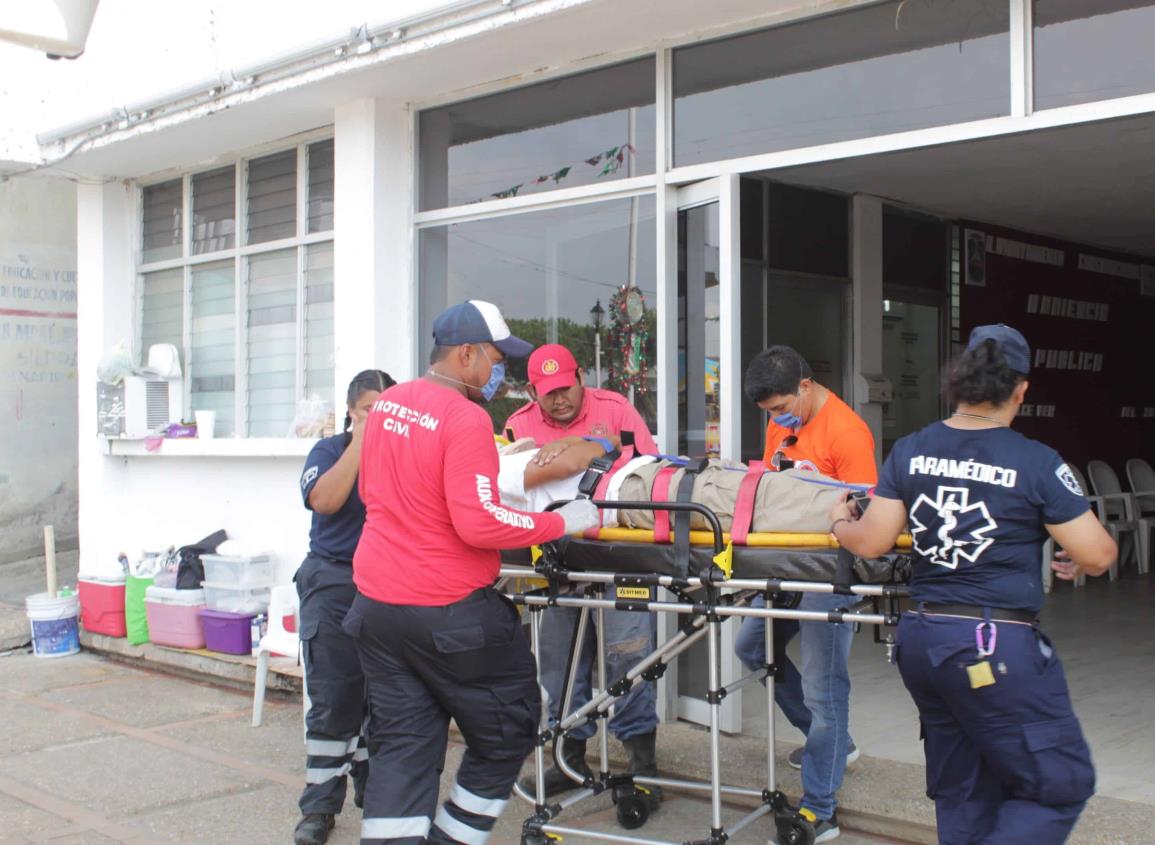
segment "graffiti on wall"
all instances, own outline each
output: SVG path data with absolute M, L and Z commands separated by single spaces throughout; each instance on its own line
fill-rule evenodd
M 39 553 L 44 524 L 53 524 L 64 549 L 75 539 L 77 511 L 77 320 L 76 203 L 74 186 L 64 180 L 48 178 L 18 178 L 0 185 L 0 415 L 6 436 L 0 440 L 0 530 L 6 541 L 0 552 L 0 563 Z

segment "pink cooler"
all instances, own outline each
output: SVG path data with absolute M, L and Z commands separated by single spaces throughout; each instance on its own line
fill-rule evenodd
M 205 608 L 199 611 L 204 633 L 205 647 L 210 650 L 223 653 L 239 655 L 250 655 L 252 651 L 252 624 L 253 614 L 233 613 Z
M 81 577 L 78 582 L 79 599 L 81 608 L 80 621 L 85 630 L 113 637 L 125 637 L 127 632 L 125 614 L 125 579 L 122 575 L 109 578 L 95 577 Z
M 205 637 L 199 613 L 205 606 L 204 590 L 182 590 L 151 586 L 146 591 L 145 602 L 149 631 L 149 640 L 155 644 L 188 649 L 205 648 Z

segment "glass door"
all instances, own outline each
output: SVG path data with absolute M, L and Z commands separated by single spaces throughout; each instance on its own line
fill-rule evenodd
M 740 291 L 739 213 L 738 176 L 729 176 L 690 185 L 677 190 L 677 310 L 678 380 L 677 452 L 684 455 L 738 459 L 741 450 Z M 703 641 L 679 657 L 671 683 L 677 692 L 677 716 L 701 724 L 709 724 L 709 707 L 707 703 L 708 654 Z M 732 651 L 738 621 L 725 621 L 721 628 L 722 684 L 728 684 L 740 677 L 739 665 Z M 741 697 L 737 692 L 722 701 L 722 730 L 740 731 Z
M 940 384 L 940 372 L 945 361 L 949 328 L 948 295 L 952 254 L 950 226 L 941 219 L 909 210 L 886 206 L 883 213 L 883 262 L 884 272 L 882 325 L 883 371 L 894 387 L 894 400 L 883 407 L 883 453 L 887 455 L 896 440 L 938 419 L 945 409 Z
M 721 443 L 720 360 L 720 336 L 719 208 L 717 200 L 678 210 L 678 367 L 678 454 L 697 456 L 719 456 Z
M 884 298 L 882 320 L 884 373 L 894 386 L 894 400 L 884 406 L 883 427 L 883 451 L 887 455 L 897 439 L 922 428 L 941 417 L 943 410 L 943 399 L 940 387 L 940 374 L 944 351 L 942 326 L 943 318 L 941 306 L 923 301 L 907 301 Z M 915 296 L 906 296 L 906 300 L 914 300 Z

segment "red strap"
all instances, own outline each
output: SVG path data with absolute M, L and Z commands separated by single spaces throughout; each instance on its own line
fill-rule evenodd
M 604 473 L 597 486 L 593 498 L 600 501 L 605 499 L 611 480 L 634 456 L 634 450 L 632 446 L 627 446 L 622 449 L 620 456 L 608 472 Z M 603 521 L 605 511 L 598 509 L 598 526 L 586 530 L 583 535 L 586 539 L 597 540 Z
M 738 492 L 733 516 L 731 532 L 731 539 L 733 543 L 741 545 L 745 544 L 752 525 L 754 508 L 758 486 L 765 471 L 764 461 L 751 461 L 746 475 L 742 481 Z
M 651 502 L 669 502 L 669 491 L 673 477 L 680 467 L 672 465 L 660 469 L 654 479 L 651 494 Z M 670 543 L 670 512 L 665 510 L 655 510 L 654 515 L 654 543 Z

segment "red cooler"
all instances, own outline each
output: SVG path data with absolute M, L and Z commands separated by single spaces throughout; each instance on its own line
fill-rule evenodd
M 123 575 L 117 576 L 84 576 L 79 578 L 78 588 L 81 611 L 80 622 L 84 629 L 90 632 L 119 638 L 126 636 L 125 602 L 125 579 Z

